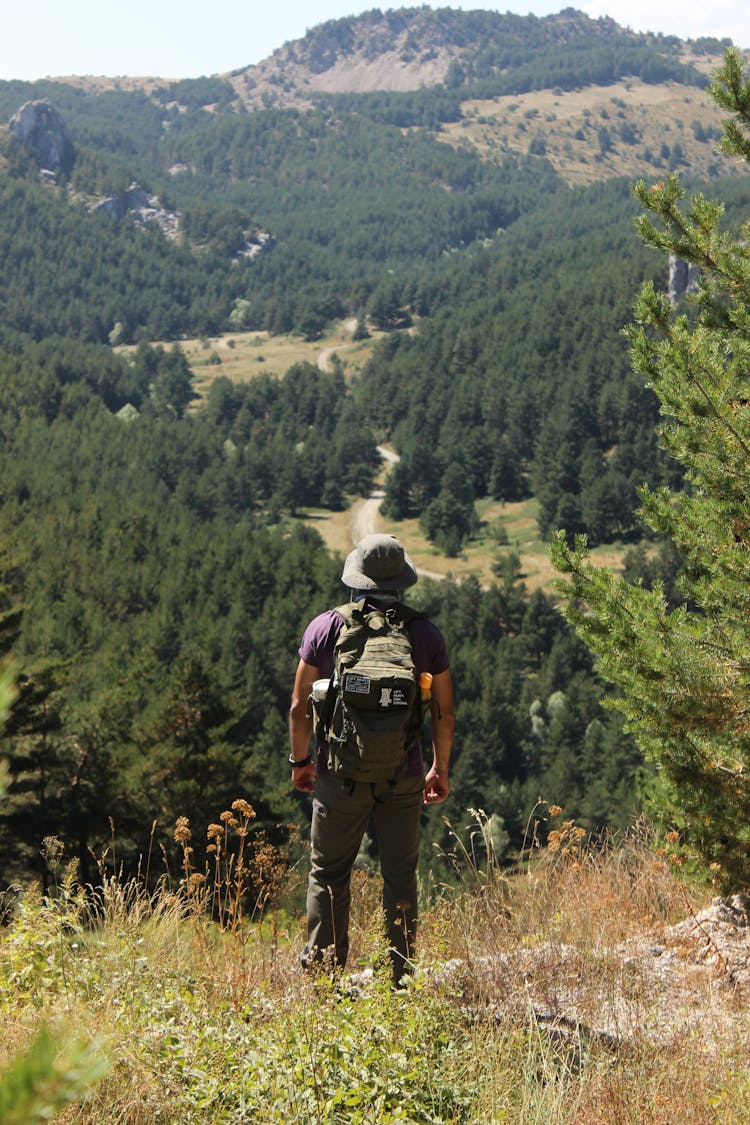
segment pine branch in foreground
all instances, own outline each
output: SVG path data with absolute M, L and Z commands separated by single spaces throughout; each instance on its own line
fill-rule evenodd
M 583 538 L 571 545 L 561 530 L 551 550 L 556 568 L 566 577 L 557 585 L 568 596 L 566 614 L 599 660 L 602 673 L 617 687 L 609 702 L 625 714 L 628 727 L 658 771 L 651 798 L 662 819 L 682 834 L 686 848 L 722 871 L 727 884 L 746 882 L 750 874 L 750 740 L 750 276 L 750 224 L 744 224 L 737 237 L 720 230 L 725 208 L 698 195 L 688 205 L 676 174 L 657 184 L 638 183 L 634 190 L 645 211 L 638 221 L 640 236 L 650 245 L 700 267 L 699 289 L 685 308 L 676 308 L 648 282 L 635 305 L 636 323 L 627 329 L 633 366 L 655 390 L 661 404 L 660 444 L 683 466 L 685 485 L 680 493 L 641 488 L 641 516 L 656 535 L 671 542 L 683 558 L 679 604 L 670 604 L 659 586 L 650 589 L 591 566 Z M 734 154 L 750 160 L 750 83 L 745 81 L 739 53 L 728 50 L 724 66 L 716 74 L 711 96 L 734 115 L 725 132 Z

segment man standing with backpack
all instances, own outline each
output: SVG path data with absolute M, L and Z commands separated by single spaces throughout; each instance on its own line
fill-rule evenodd
M 419 578 L 401 543 L 392 535 L 374 534 L 364 537 L 346 559 L 341 581 L 351 589 L 351 602 L 316 616 L 303 634 L 290 711 L 292 783 L 297 790 L 313 793 L 311 867 L 307 895 L 307 941 L 301 960 L 306 968 L 321 960 L 343 967 L 347 961 L 351 872 L 371 818 L 374 823 L 383 884 L 383 906 L 395 985 L 411 967 L 417 924 L 417 863 L 422 805 L 444 802 L 450 791 L 449 769 L 454 723 L 452 687 L 446 644 L 441 632 L 427 617 L 402 604 L 403 592 Z M 423 716 L 428 709 L 432 718 L 432 761 L 425 775 L 420 738 Z M 313 754 L 309 751 L 313 733 L 317 742 Z

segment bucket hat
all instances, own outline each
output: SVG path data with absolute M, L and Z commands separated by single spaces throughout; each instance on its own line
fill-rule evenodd
M 363 537 L 346 559 L 342 574 L 342 583 L 352 589 L 364 591 L 398 591 L 414 585 L 418 580 L 418 574 L 402 545 L 397 538 L 389 534 L 375 533 Z

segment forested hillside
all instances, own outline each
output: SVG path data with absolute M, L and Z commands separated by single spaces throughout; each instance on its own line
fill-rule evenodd
M 133 360 L 57 339 L 29 348 L 23 359 L 4 357 L 0 387 L 3 574 L 3 642 L 18 664 L 20 693 L 5 742 L 16 784 L 3 809 L 0 855 L 7 876 L 37 862 L 39 837 L 53 824 L 78 855 L 85 872 L 115 819 L 122 858 L 144 849 L 153 819 L 164 842 L 178 814 L 199 822 L 244 791 L 268 827 L 303 814 L 291 799 L 285 756 L 286 714 L 296 644 L 307 616 L 342 597 L 339 560 L 329 558 L 315 533 L 277 525 L 278 512 L 342 488 L 366 491 L 377 455 L 339 378 L 308 368 L 292 369 L 282 381 L 260 379 L 240 388 L 218 380 L 203 411 L 183 412 L 190 385 L 179 354 L 141 349 Z M 633 801 L 630 774 L 632 751 L 597 710 L 599 691 L 588 658 L 544 594 L 529 596 L 511 579 L 489 593 L 474 583 L 419 588 L 419 601 L 441 622 L 451 644 L 461 733 L 455 766 L 457 819 L 469 801 L 492 811 L 514 840 L 522 830 L 523 810 L 540 788 L 558 791 L 598 825 L 626 818 Z M 141 411 L 114 412 L 126 395 Z M 584 739 L 586 758 L 575 752 Z
M 160 162 L 180 170 L 167 179 L 148 143 L 131 158 L 125 178 L 117 160 L 103 156 L 99 130 L 90 136 L 97 153 L 80 144 L 69 187 L 78 198 L 121 188 L 124 180 L 139 178 L 180 212 L 182 237 L 178 246 L 156 229 L 147 232 L 117 225 L 38 184 L 15 144 L 9 141 L 10 174 L 3 178 L 2 238 L 7 262 L 19 264 L 6 274 L 2 324 L 39 337 L 57 331 L 104 343 L 117 322 L 123 325 L 121 340 L 177 338 L 181 333 L 215 333 L 228 327 L 233 309 L 241 305 L 233 326 L 317 334 L 331 319 L 367 308 L 377 322 L 388 325 L 409 302 L 421 314 L 429 310 L 419 298 L 419 282 L 439 266 L 445 254 L 491 236 L 537 206 L 559 186 L 551 169 L 509 161 L 500 166 L 484 164 L 476 154 L 456 152 L 427 135 L 405 136 L 394 126 L 376 125 L 353 114 L 339 120 L 326 113 L 273 112 L 212 118 L 179 116 L 161 142 Z M 271 234 L 269 250 L 254 257 L 241 255 L 250 237 L 259 230 Z M 70 289 L 79 294 L 80 324 L 71 323 Z M 47 300 L 32 301 L 40 290 Z
M 446 142 L 443 125 L 461 125 L 467 101 L 538 88 L 605 83 L 630 75 L 692 91 L 705 84 L 705 60 L 719 44 L 686 44 L 632 33 L 570 12 L 545 20 L 445 10 L 373 14 L 324 26 L 276 55 L 263 80 L 286 97 L 249 97 L 261 78 L 244 73 L 169 84 L 0 83 L 0 117 L 8 121 L 24 102 L 45 99 L 63 118 L 73 157 L 51 169 L 10 128 L 0 134 L 0 523 L 3 651 L 14 661 L 20 692 L 5 739 L 14 781 L 0 824 L 0 858 L 6 878 L 38 864 L 39 833 L 56 830 L 87 868 L 116 821 L 124 859 L 144 851 L 153 822 L 165 847 L 176 815 L 206 821 L 237 794 L 249 795 L 267 829 L 305 817 L 305 806 L 291 795 L 285 762 L 286 714 L 297 640 L 309 615 L 340 597 L 340 563 L 294 517 L 305 508 L 339 509 L 370 490 L 380 465 L 375 443 L 388 439 L 402 457 L 386 483 L 386 509 L 392 518 L 415 517 L 438 549 L 455 556 L 478 528 L 477 501 L 538 499 L 540 532 L 586 530 L 594 543 L 638 544 L 643 533 L 634 515 L 636 484 L 675 484 L 676 468 L 656 446 L 657 401 L 631 369 L 622 330 L 645 278 L 666 289 L 666 264 L 634 235 L 635 203 L 623 178 L 572 189 L 541 151 L 494 151 Z M 637 804 L 638 755 L 614 717 L 599 710 L 601 688 L 589 657 L 545 593 L 525 590 L 511 547 L 496 560 L 497 585 L 420 583 L 414 597 L 440 622 L 449 640 L 459 705 L 454 794 L 445 812 L 459 824 L 469 805 L 491 814 L 500 850 L 520 845 L 528 811 L 541 794 L 598 829 L 627 822 Z M 279 380 L 262 376 L 238 385 L 220 377 L 199 404 L 184 354 L 152 341 L 260 330 L 317 338 L 344 316 L 383 336 L 357 381 L 301 363 Z M 440 62 L 429 86 L 363 92 L 313 83 L 343 61 L 381 60 L 408 49 L 411 64 Z M 176 233 L 150 220 L 111 216 L 133 182 L 177 218 Z M 750 179 L 737 177 L 720 183 L 730 226 L 737 227 L 750 206 Z M 649 546 L 626 562 L 648 576 L 662 565 Z M 662 573 L 671 584 L 677 561 L 666 560 Z M 139 345 L 128 354 L 114 354 L 114 344 Z M 444 826 L 429 831 L 445 846 Z

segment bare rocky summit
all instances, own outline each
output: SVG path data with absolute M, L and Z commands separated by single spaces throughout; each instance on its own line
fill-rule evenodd
M 240 100 L 249 107 L 258 107 L 270 102 L 279 107 L 304 105 L 307 96 L 313 93 L 363 93 L 381 90 L 404 92 L 437 85 L 445 81 L 452 62 L 461 56 L 462 48 L 445 38 L 426 35 L 424 21 L 414 12 L 412 22 L 395 25 L 389 18 L 400 13 L 370 13 L 377 20 L 329 21 L 303 39 L 283 46 L 262 62 L 229 76 Z M 349 25 L 337 31 L 336 23 Z
M 409 92 L 450 82 L 452 69 L 472 60 L 487 46 L 487 35 L 495 41 L 507 39 L 509 51 L 514 38 L 513 22 L 521 17 L 503 16 L 496 12 L 464 12 L 447 9 L 403 8 L 384 12 L 376 8 L 357 17 L 326 21 L 310 30 L 304 38 L 284 45 L 262 62 L 227 75 L 241 101 L 250 109 L 268 105 L 278 107 L 305 106 L 306 98 L 315 93 L 366 93 L 376 91 Z M 543 21 L 551 35 L 575 28 L 588 18 L 570 8 Z M 608 26 L 615 27 L 614 21 L 603 21 Z

